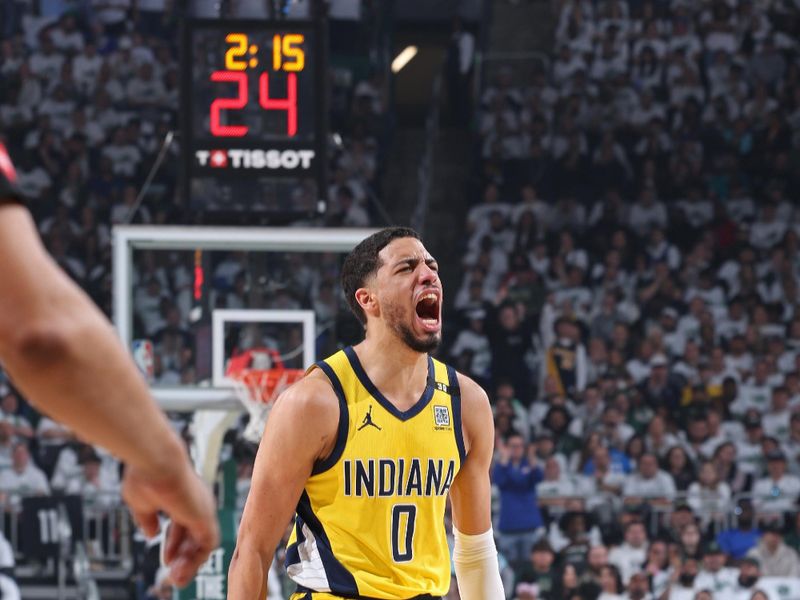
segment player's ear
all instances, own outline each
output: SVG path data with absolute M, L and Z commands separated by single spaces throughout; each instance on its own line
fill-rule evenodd
M 379 313 L 379 309 L 376 296 L 372 289 L 368 287 L 361 287 L 355 293 L 356 300 L 366 315 L 377 316 Z

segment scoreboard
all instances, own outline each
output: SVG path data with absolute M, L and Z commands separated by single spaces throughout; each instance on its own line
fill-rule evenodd
M 186 19 L 182 34 L 181 130 L 183 165 L 183 188 L 187 205 L 194 211 L 211 214 L 216 213 L 308 214 L 322 210 L 325 191 L 325 147 L 327 134 L 326 87 L 326 41 L 323 21 L 287 21 Z

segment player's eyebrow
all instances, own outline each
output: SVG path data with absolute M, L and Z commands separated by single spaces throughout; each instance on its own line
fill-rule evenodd
M 411 256 L 402 258 L 395 262 L 394 268 L 401 266 L 405 266 L 416 267 L 417 264 L 419 264 L 420 260 L 418 257 Z
M 422 260 L 418 257 L 411 256 L 402 258 L 395 262 L 394 268 L 401 266 L 409 266 L 415 268 Z M 426 265 L 431 266 L 438 266 L 438 262 L 433 257 L 429 256 L 424 260 Z

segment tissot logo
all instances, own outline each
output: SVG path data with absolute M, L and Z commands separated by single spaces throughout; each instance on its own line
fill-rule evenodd
M 210 166 L 218 168 L 224 168 L 228 166 L 228 160 L 227 155 L 224 151 L 220 150 L 215 151 L 211 152 L 210 161 Z
M 315 150 L 268 150 L 230 149 L 224 150 L 219 149 L 215 150 L 195 150 L 197 164 L 201 167 L 244 169 L 297 170 L 306 170 L 310 168 L 315 155 Z

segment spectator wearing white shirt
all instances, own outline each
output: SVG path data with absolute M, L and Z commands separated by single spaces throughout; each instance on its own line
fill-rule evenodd
M 43 81 L 47 82 L 54 81 L 59 77 L 62 65 L 65 59 L 64 55 L 57 51 L 49 35 L 45 33 L 40 36 L 40 48 L 32 54 L 29 60 L 29 65 L 33 74 Z
M 71 121 L 69 125 L 64 131 L 65 138 L 69 138 L 75 135 L 79 135 L 84 136 L 89 146 L 96 149 L 106 138 L 106 134 L 102 126 L 94 120 L 88 120 L 85 111 L 83 107 L 79 107 L 71 114 Z
M 640 130 L 644 130 L 656 120 L 663 123 L 666 118 L 666 111 L 661 104 L 655 102 L 653 91 L 645 88 L 641 92 L 639 96 L 637 105 L 626 116 L 628 123 L 633 127 Z
M 787 512 L 794 512 L 796 508 L 796 503 L 800 494 L 800 478 L 787 473 L 787 464 L 786 457 L 781 450 L 773 450 L 766 455 L 768 477 L 757 480 L 753 487 L 753 502 L 757 512 L 762 515 L 773 517 L 781 516 Z
M 615 405 L 608 405 L 603 409 L 602 424 L 600 432 L 604 440 L 609 447 L 620 450 L 624 448 L 628 440 L 634 435 L 635 431 L 630 425 L 625 422 L 625 416 Z
M 725 481 L 719 481 L 718 474 L 713 462 L 706 461 L 701 464 L 698 474 L 698 480 L 689 485 L 688 490 L 687 502 L 696 514 L 699 515 L 704 526 L 725 516 L 730 509 L 731 489 Z
M 0 597 L 4 600 L 21 600 L 21 593 L 17 583 L 13 576 L 15 561 L 14 551 L 3 532 L 0 532 Z
M 38 422 L 36 430 L 36 436 L 40 446 L 53 447 L 58 447 L 75 439 L 74 434 L 65 426 L 43 415 Z
M 64 87 L 60 85 L 56 85 L 51 95 L 45 97 L 38 108 L 39 115 L 48 115 L 53 128 L 57 132 L 62 133 L 69 127 L 70 117 L 76 107 L 76 102 L 68 96 Z
M 719 446 L 732 438 L 729 431 L 723 427 L 723 418 L 721 413 L 718 409 L 712 408 L 706 411 L 706 419 L 708 435 L 700 450 L 701 455 L 707 457 L 713 457 L 716 450 Z M 728 421 L 724 425 L 734 425 L 741 430 L 741 424 Z
M 481 267 L 475 267 L 468 272 L 455 296 L 454 304 L 454 308 L 460 311 L 467 311 L 477 309 L 486 308 L 494 298 L 496 289 L 487 285 L 485 270 Z
M 773 521 L 762 524 L 761 529 L 763 533 L 756 547 L 750 550 L 746 555 L 759 561 L 761 568 L 761 572 L 764 577 L 777 577 L 796 578 L 800 577 L 800 557 L 795 550 L 786 545 L 782 538 L 783 531 L 780 523 Z
M 623 73 L 627 70 L 627 46 L 623 45 L 617 45 L 612 37 L 605 35 L 595 50 L 595 57 L 590 72 L 590 77 L 596 81 L 603 81 L 616 74 Z
M 769 364 L 764 360 L 759 360 L 755 366 L 752 377 L 745 382 L 740 388 L 739 392 L 739 396 L 735 403 L 730 407 L 732 412 L 737 414 L 741 414 L 750 409 L 755 409 L 763 414 L 769 407 L 772 395 L 772 386 L 770 382 Z
M 784 221 L 778 218 L 776 205 L 770 201 L 762 205 L 759 218 L 752 225 L 750 231 L 750 237 L 749 241 L 752 246 L 760 250 L 766 250 L 772 248 L 781 242 L 788 228 L 788 224 Z
M 682 561 L 678 569 L 674 574 L 670 581 L 667 591 L 663 597 L 667 600 L 694 600 L 699 596 L 700 600 L 708 600 L 702 597 L 702 591 L 695 588 L 695 581 L 699 573 L 699 568 L 697 558 L 693 556 L 686 556 Z
M 80 52 L 84 46 L 84 41 L 83 36 L 76 26 L 76 20 L 74 16 L 70 14 L 66 14 L 61 17 L 59 24 L 49 30 L 49 34 L 55 47 L 61 52 L 68 55 L 74 54 Z
M 509 253 L 513 250 L 514 242 L 514 235 L 507 225 L 507 219 L 501 210 L 492 210 L 488 216 L 488 220 L 482 229 L 477 230 L 470 241 L 470 249 L 473 249 L 483 244 L 484 238 L 488 237 L 491 243 L 491 248 L 495 248 L 505 253 Z
M 671 448 L 679 444 L 679 438 L 667 430 L 665 420 L 661 415 L 655 414 L 647 427 L 647 432 L 644 439 L 645 446 L 648 452 L 655 454 L 660 458 L 663 458 Z
M 625 587 L 618 568 L 612 564 L 605 564 L 600 569 L 598 581 L 601 592 L 599 596 L 597 596 L 597 600 L 626 600 L 623 594 Z
M 19 102 L 20 92 L 19 88 L 13 87 L 8 92 L 5 98 L 5 103 L 0 105 L 0 124 L 5 130 L 20 129 L 31 125 L 34 120 L 34 106 Z
M 762 589 L 761 583 L 763 582 L 759 559 L 748 556 L 739 563 L 739 575 L 737 579 L 736 585 L 730 597 L 734 600 L 763 600 L 757 593 Z M 761 594 L 765 595 L 762 590 Z
M 755 362 L 753 355 L 748 349 L 748 346 L 744 335 L 739 334 L 735 334 L 730 340 L 728 352 L 725 357 L 725 361 L 726 369 L 734 372 L 739 379 L 746 379 L 753 370 Z
M 686 344 L 686 339 L 682 332 L 678 330 L 677 326 L 678 322 L 678 311 L 670 306 L 668 306 L 662 309 L 658 323 L 662 332 L 662 338 L 665 348 L 671 357 L 680 357 L 684 352 Z
M 142 157 L 141 153 L 135 144 L 131 143 L 124 128 L 120 127 L 114 133 L 111 142 L 103 147 L 102 154 L 110 159 L 112 163 L 114 174 L 119 176 L 128 177 L 132 177 L 135 175 Z
M 667 226 L 667 214 L 664 205 L 656 199 L 656 194 L 654 189 L 645 187 L 641 191 L 638 200 L 631 205 L 629 213 L 629 225 L 638 235 L 642 236 L 646 235 L 651 228 L 656 227 L 663 229 Z
M 125 30 L 128 13 L 131 7 L 131 0 L 92 0 L 91 2 L 94 15 L 102 23 L 107 34 L 114 37 L 120 36 Z
M 776 438 L 781 442 L 788 441 L 789 436 L 791 412 L 789 408 L 789 394 L 787 388 L 783 386 L 773 388 L 770 409 L 762 416 L 762 422 L 766 435 Z
M 97 53 L 97 49 L 95 43 L 87 43 L 83 49 L 83 51 L 72 59 L 72 66 L 73 76 L 76 82 L 83 93 L 87 95 L 93 94 L 95 90 L 95 84 L 103 63 L 103 58 Z
M 739 569 L 726 566 L 727 556 L 716 541 L 712 541 L 704 547 L 703 566 L 695 581 L 695 588 L 709 590 L 715 597 L 724 598 L 730 594 L 738 584 Z
M 469 327 L 460 331 L 450 350 L 451 355 L 455 361 L 464 351 L 471 352 L 470 369 L 471 375 L 485 379 L 490 375 L 491 359 L 491 350 L 489 340 L 484 330 L 484 323 L 487 312 L 483 309 L 475 309 L 467 312 Z
M 81 468 L 76 476 L 69 479 L 65 489 L 65 493 L 79 495 L 83 498 L 84 506 L 88 513 L 95 516 L 100 515 L 118 504 L 120 489 L 118 479 L 112 476 L 110 472 L 102 468 L 102 462 L 100 458 L 91 446 L 86 446 L 79 452 L 79 461 Z
M 33 437 L 34 432 L 30 422 L 27 418 L 19 414 L 19 399 L 13 391 L 10 390 L 4 394 L 0 403 L 0 421 L 9 425 L 11 429 L 11 434 L 14 442 L 29 440 Z
M 25 442 L 18 442 L 13 447 L 11 468 L 0 471 L 0 495 L 3 502 L 9 503 L 13 506 L 18 507 L 23 496 L 49 495 L 50 489 L 46 476 L 32 461 L 28 447 Z
M 161 310 L 162 302 L 167 298 L 166 293 L 162 288 L 161 284 L 155 277 L 146 282 L 146 285 L 140 286 L 135 292 L 136 310 L 139 317 L 142 321 L 145 332 L 148 336 L 152 336 L 166 324 L 166 322 Z
M 718 308 L 723 307 L 726 302 L 725 292 L 722 287 L 715 280 L 713 269 L 704 269 L 699 273 L 697 284 L 689 287 L 686 293 L 686 300 L 688 301 L 695 297 L 701 297 L 707 305 L 713 308 Z
M 653 227 L 650 231 L 648 242 L 645 251 L 649 264 L 654 265 L 661 262 L 665 263 L 671 271 L 675 271 L 680 267 L 681 261 L 681 256 L 680 252 L 676 246 L 667 240 L 664 230 L 660 227 Z
M 554 81 L 558 84 L 564 84 L 570 79 L 579 71 L 586 71 L 587 67 L 586 63 L 580 53 L 574 53 L 568 44 L 563 44 L 556 60 L 553 66 L 553 75 Z
M 487 225 L 490 214 L 494 212 L 498 211 L 504 216 L 508 216 L 511 211 L 510 205 L 500 200 L 500 195 L 498 187 L 494 183 L 490 183 L 485 188 L 481 202 L 470 208 L 468 212 L 466 221 L 468 234 L 474 238 L 477 232 L 482 232 Z
M 659 469 L 656 455 L 648 452 L 642 455 L 639 460 L 636 471 L 627 477 L 622 492 L 625 503 L 638 504 L 645 502 L 656 504 L 664 504 L 671 503 L 676 493 L 675 483 L 668 473 Z
M 335 218 L 337 223 L 342 226 L 355 227 L 366 227 L 369 223 L 369 217 L 366 209 L 361 202 L 356 200 L 350 187 L 343 184 L 337 188 L 331 207 L 331 214 L 336 214 Z
M 566 474 L 562 473 L 561 462 L 556 456 L 551 456 L 546 459 L 544 469 L 544 478 L 539 483 L 537 487 L 537 497 L 540 506 L 545 506 L 564 507 L 568 499 L 579 494 L 580 490 L 576 482 Z
M 78 449 L 75 444 L 70 444 L 63 447 L 58 455 L 52 474 L 50 481 L 51 489 L 55 492 L 62 492 L 66 490 L 71 480 L 80 476 L 82 468 L 78 456 Z
M 761 418 L 759 413 L 756 409 L 751 409 L 746 412 L 743 419 L 743 423 L 745 428 L 745 437 L 735 443 L 736 448 L 737 466 L 739 470 L 746 474 L 756 476 L 760 474 L 763 466 L 763 460 L 762 441 L 764 436 Z
M 683 350 L 683 354 L 675 365 L 672 372 L 684 378 L 688 383 L 695 384 L 699 382 L 700 378 L 700 345 L 695 341 L 691 340 L 687 340 L 686 345 Z
M 138 69 L 136 75 L 129 80 L 126 87 L 126 94 L 128 101 L 132 106 L 140 108 L 162 104 L 166 91 L 163 82 L 154 76 L 153 65 L 149 63 L 144 63 Z
M 134 63 L 137 68 L 145 64 L 151 64 L 155 71 L 156 76 L 159 77 L 163 74 L 163 70 L 165 60 L 171 60 L 169 53 L 168 47 L 162 44 L 161 48 L 167 50 L 167 55 L 161 52 L 157 58 L 154 50 L 154 46 L 145 38 L 141 32 L 135 30 L 130 33 L 131 57 Z M 124 36 L 122 40 L 128 39 Z
M 649 44 L 641 48 L 640 52 L 634 55 L 631 74 L 635 87 L 646 88 L 656 90 L 661 87 L 663 82 L 664 72 L 662 60 L 664 56 L 659 56 L 657 50 Z
M 633 575 L 641 570 L 646 558 L 648 543 L 647 531 L 642 521 L 631 521 L 626 524 L 624 532 L 624 543 L 611 549 L 609 553 L 609 562 L 618 568 L 624 584 L 627 585 Z
M 700 318 L 706 309 L 706 302 L 699 296 L 689 299 L 689 313 L 682 316 L 678 323 L 678 327 L 687 340 L 698 339 L 700 332 Z

